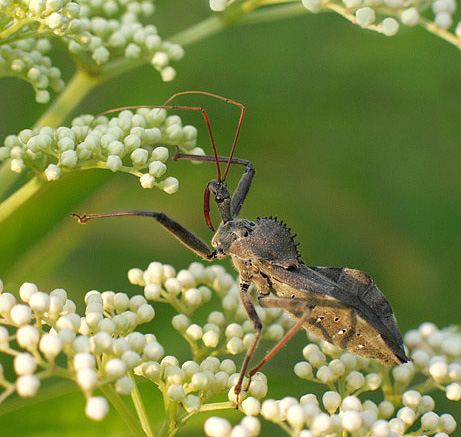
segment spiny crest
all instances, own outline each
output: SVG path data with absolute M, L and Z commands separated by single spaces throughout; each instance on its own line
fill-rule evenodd
M 286 223 L 280 221 L 275 217 L 269 216 L 271 217 L 257 217 L 257 226 L 258 234 L 269 237 L 274 243 L 277 242 L 277 248 L 273 247 L 277 253 L 274 259 L 278 261 L 277 264 L 287 267 L 299 264 L 300 255 L 297 249 L 298 243 L 294 241 L 296 234 L 291 234 L 291 228 L 287 227 Z

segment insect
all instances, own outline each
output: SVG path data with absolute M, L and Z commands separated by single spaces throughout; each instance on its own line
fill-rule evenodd
M 185 227 L 160 211 L 134 211 L 76 216 L 81 224 L 95 218 L 122 216 L 142 216 L 154 218 L 185 246 L 208 262 L 230 256 L 240 276 L 240 300 L 256 332 L 254 339 L 247 352 L 235 390 L 237 398 L 241 391 L 244 378 L 261 336 L 263 327 L 248 290 L 252 283 L 256 287 L 259 304 L 263 307 L 283 309 L 295 319 L 296 323 L 258 365 L 249 372 L 250 379 L 302 327 L 324 340 L 352 353 L 365 357 L 377 359 L 387 365 L 404 363 L 408 361 L 399 329 L 391 307 L 370 276 L 361 271 L 348 268 L 307 266 L 300 258 L 293 235 L 283 222 L 271 217 L 259 218 L 255 221 L 237 218 L 251 186 L 255 171 L 251 162 L 233 157 L 243 118 L 246 109 L 242 104 L 214 94 L 198 91 L 189 91 L 176 94 L 167 101 L 184 94 L 202 94 L 216 98 L 240 107 L 240 118 L 229 158 L 218 156 L 211 128 L 206 110 L 200 107 L 164 106 L 158 107 L 201 111 L 205 119 L 213 148 L 214 156 L 199 156 L 177 153 L 174 159 L 216 162 L 218 177 L 207 184 L 204 196 L 204 215 L 209 228 L 214 231 L 210 216 L 210 195 L 213 195 L 222 221 L 211 241 L 213 248 Z M 245 170 L 232 196 L 228 191 L 226 179 L 231 164 L 243 166 Z M 227 163 L 225 171 L 221 175 L 220 162 Z

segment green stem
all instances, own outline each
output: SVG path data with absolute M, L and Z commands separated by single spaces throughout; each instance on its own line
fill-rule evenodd
M 225 22 L 217 15 L 214 15 L 188 28 L 167 39 L 173 42 L 184 46 L 187 45 L 192 44 L 204 38 L 212 35 L 217 33 L 227 27 Z
M 0 223 L 8 217 L 18 208 L 22 205 L 28 200 L 41 188 L 45 181 L 36 176 L 33 178 L 18 190 L 8 197 L 5 201 L 0 204 Z
M 147 436 L 151 437 L 156 436 L 152 429 L 145 407 L 133 374 L 129 371 L 129 376 L 133 382 L 134 382 L 135 386 L 131 393 L 131 397 L 137 413 L 140 422 L 143 429 Z
M 22 19 L 18 21 L 11 25 L 1 32 L 0 33 L 0 37 L 1 39 L 5 39 L 21 29 L 23 27 L 34 21 L 34 20 L 30 18 L 28 19 Z
M 147 437 L 143 430 L 140 424 L 133 415 L 127 406 L 118 394 L 111 385 L 107 384 L 108 385 L 101 386 L 100 388 L 103 393 L 109 401 L 114 407 L 125 422 L 128 427 L 133 435 L 137 437 Z

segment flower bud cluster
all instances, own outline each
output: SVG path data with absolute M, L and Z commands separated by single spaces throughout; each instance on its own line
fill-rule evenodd
M 0 33 L 0 38 L 7 38 L 13 41 L 24 40 L 24 35 L 29 35 L 33 25 L 39 25 L 36 36 L 53 34 L 62 38 L 74 56 L 82 58 L 87 66 L 90 59 L 98 66 L 117 58 L 124 58 L 131 61 L 143 61 L 151 63 L 160 73 L 163 81 L 172 81 L 177 73 L 170 63 L 182 59 L 184 51 L 181 46 L 161 39 L 155 26 L 142 24 L 141 20 L 152 15 L 155 9 L 153 0 L 130 1 L 114 0 L 103 2 L 84 0 L 77 2 L 66 0 L 27 0 L 19 3 L 7 0 L 3 0 L 6 6 L 2 8 L 2 27 L 4 31 Z M 18 59 L 28 63 L 27 59 L 33 56 L 29 49 Z M 8 70 L 21 77 L 18 69 L 19 60 Z M 46 102 L 46 94 L 42 92 L 37 97 L 38 103 Z M 32 72 L 33 78 L 28 80 L 34 85 L 38 79 L 36 73 Z M 0 64 L 0 70 L 4 69 Z M 40 83 L 44 83 L 43 77 Z
M 105 2 L 97 2 L 86 0 L 82 0 L 78 3 L 81 5 L 80 18 L 83 28 L 92 35 L 89 44 L 83 44 L 74 40 L 69 41 L 69 50 L 76 55 L 87 56 L 89 49 L 91 57 L 96 64 L 101 65 L 115 58 L 124 58 L 134 61 L 145 61 L 151 63 L 160 73 L 163 81 L 172 81 L 176 75 L 175 69 L 170 65 L 171 61 L 180 61 L 184 55 L 184 50 L 180 45 L 165 41 L 158 35 L 157 29 L 153 24 L 143 25 L 140 20 L 153 14 L 155 8 L 152 0 L 130 1 L 113 0 Z
M 33 86 L 35 93 L 35 98 L 38 103 L 47 103 L 50 99 L 50 90 L 59 91 L 63 89 L 64 83 L 61 77 L 61 71 L 52 65 L 50 58 L 44 55 L 52 48 L 50 42 L 45 39 L 26 39 L 8 44 L 0 46 L 0 72 L 8 73 L 27 81 Z M 0 151 L 0 160 L 4 157 Z
M 129 273 L 129 279 L 133 283 L 144 287 L 144 295 L 148 300 L 168 303 L 178 310 L 178 314 L 172 318 L 172 326 L 182 334 L 191 345 L 197 359 L 201 359 L 203 354 L 227 354 L 236 355 L 249 349 L 255 337 L 254 328 L 239 300 L 239 283 L 219 265 L 205 267 L 201 264 L 196 262 L 191 264 L 187 270 L 182 270 L 176 273 L 173 267 L 156 262 L 152 262 L 145 271 L 138 269 L 132 269 Z M 264 326 L 263 338 L 274 341 L 280 340 L 288 327 L 294 323 L 281 310 L 257 307 L 257 312 Z M 207 321 L 203 326 L 193 322 L 191 318 L 195 310 L 210 300 L 212 296 L 211 289 L 215 290 L 221 301 L 222 311 L 214 311 L 209 314 Z
M 303 6 L 311 12 L 316 13 L 325 9 L 330 9 L 339 13 L 354 23 L 362 27 L 379 32 L 387 36 L 393 36 L 399 31 L 400 23 L 407 26 L 413 27 L 425 20 L 427 15 L 426 11 L 430 6 L 433 16 L 433 22 L 430 22 L 431 32 L 446 31 L 453 27 L 453 16 L 457 8 L 456 0 L 431 0 L 426 3 L 415 0 L 404 2 L 404 0 L 302 0 Z M 461 22 L 458 23 L 451 37 L 458 39 L 458 45 L 461 45 Z
M 444 389 L 447 399 L 454 401 L 461 401 L 461 332 L 453 327 L 442 329 L 438 329 L 433 323 L 425 322 L 418 329 L 410 330 L 405 334 L 404 339 L 410 350 L 410 356 L 416 369 L 422 373 L 428 378 L 426 383 Z
M 67 295 L 65 289 L 57 289 L 49 293 L 41 292 L 36 285 L 31 283 L 23 283 L 18 292 L 19 300 L 15 295 L 5 292 L 0 295 L 0 353 L 14 357 L 13 366 L 17 379 L 13 382 L 8 381 L 1 374 L 0 383 L 5 389 L 7 394 L 17 393 L 21 397 L 34 397 L 40 387 L 41 379 L 58 375 L 74 379 L 87 399 L 86 412 L 87 416 L 94 420 L 102 420 L 108 412 L 108 405 L 105 398 L 93 396 L 94 391 L 100 387 L 110 383 L 120 395 L 129 395 L 134 388 L 135 384 L 130 376 L 132 369 L 153 359 L 161 359 L 164 353 L 161 345 L 153 334 L 143 334 L 136 331 L 138 325 L 150 322 L 155 316 L 155 310 L 142 295 L 130 297 L 123 293 L 91 291 L 86 294 L 84 316 L 76 314 L 76 305 Z M 61 356 L 66 356 L 67 367 L 60 367 Z M 3 393 L 2 400 L 7 397 Z
M 89 115 L 80 116 L 73 120 L 71 128 L 63 127 L 56 129 L 49 127 L 22 130 L 18 135 L 10 135 L 5 139 L 4 147 L 0 147 L 0 161 L 10 158 L 10 170 L 20 173 L 28 167 L 49 181 L 58 180 L 63 173 L 78 169 L 107 168 L 114 172 L 119 171 L 130 173 L 138 177 L 143 188 L 157 187 L 170 194 L 177 191 L 180 182 L 174 177 L 165 175 L 167 170 L 166 162 L 169 157 L 169 150 L 163 145 L 175 145 L 189 153 L 202 155 L 204 151 L 196 146 L 197 130 L 191 125 L 183 125 L 180 117 L 176 115 L 167 116 L 166 110 L 157 108 L 152 109 L 142 108 L 135 111 L 122 110 L 117 117 L 110 118 L 103 116 L 95 118 Z

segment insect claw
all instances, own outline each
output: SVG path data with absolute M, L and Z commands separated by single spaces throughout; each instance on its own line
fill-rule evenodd
M 172 158 L 173 161 L 177 161 L 178 160 L 180 155 L 181 155 L 180 150 L 178 145 L 175 145 L 176 149 L 176 153 L 175 154 Z
M 81 216 L 75 213 L 74 213 L 69 214 L 73 217 L 77 218 L 78 222 L 81 224 L 85 224 L 88 219 L 88 218 L 85 214 Z

